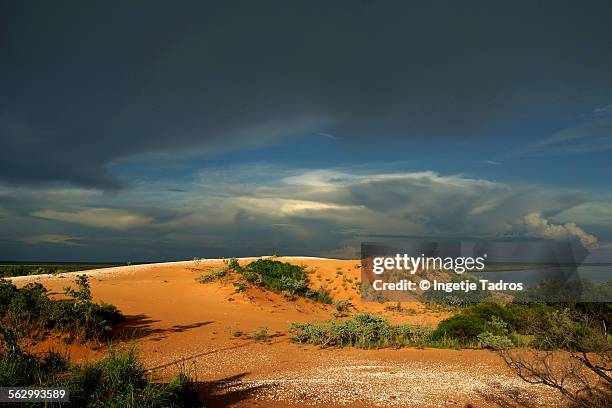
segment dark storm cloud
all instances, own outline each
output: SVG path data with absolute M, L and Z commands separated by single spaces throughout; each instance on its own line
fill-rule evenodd
M 612 91 L 611 2 L 597 2 L 383 2 L 182 2 L 180 6 L 147 2 L 110 3 L 106 2 L 25 2 L 3 3 L 0 64 L 0 178 L 12 182 L 64 181 L 104 188 L 120 185 L 107 168 L 113 160 L 143 154 L 198 149 L 216 151 L 261 144 L 309 132 L 335 135 L 345 142 L 366 141 L 368 137 L 468 136 L 485 134 L 496 122 L 534 113 L 568 115 L 584 104 L 603 105 Z

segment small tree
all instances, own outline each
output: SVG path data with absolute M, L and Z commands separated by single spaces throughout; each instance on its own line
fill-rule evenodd
M 506 348 L 497 350 L 508 366 L 514 370 L 521 379 L 533 384 L 541 384 L 556 389 L 576 407 L 605 407 L 612 406 L 612 346 L 604 328 L 598 326 L 585 314 L 566 309 L 549 312 L 543 319 L 531 322 L 531 331 L 534 336 L 534 349 L 514 349 Z

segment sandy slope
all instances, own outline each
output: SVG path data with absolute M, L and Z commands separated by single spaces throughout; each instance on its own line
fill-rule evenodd
M 557 396 L 547 390 L 525 384 L 516 378 L 495 354 L 484 350 L 427 350 L 410 349 L 388 350 L 324 349 L 290 343 L 286 330 L 292 322 L 322 321 L 329 319 L 334 308 L 301 299 L 289 301 L 277 294 L 251 287 L 245 293 L 236 293 L 231 281 L 200 284 L 193 279 L 208 268 L 222 265 L 220 260 L 206 260 L 197 265 L 191 262 L 130 266 L 88 272 L 95 299 L 117 305 L 128 319 L 120 335 L 135 342 L 147 365 L 157 377 L 166 378 L 178 369 L 187 369 L 207 384 L 205 395 L 208 406 L 283 406 L 290 404 L 316 404 L 324 406 L 464 406 L 468 403 L 478 406 L 494 406 L 503 401 L 515 406 L 549 406 L 558 404 Z M 353 284 L 359 276 L 358 262 L 315 258 L 283 258 L 288 262 L 307 265 L 312 272 L 309 277 L 315 286 L 324 285 L 330 289 L 335 299 L 350 299 L 356 310 L 383 314 L 395 321 L 434 325 L 446 315 L 426 311 L 419 303 L 402 306 L 414 308 L 414 315 L 385 312 L 384 305 L 361 302 Z M 59 296 L 61 289 L 71 283 L 75 273 L 55 276 L 14 277 L 16 285 L 37 280 Z M 271 338 L 268 344 L 232 337 L 232 331 L 251 332 L 263 326 L 268 326 Z M 72 346 L 71 352 L 75 360 L 99 358 L 106 350 Z M 48 348 L 53 339 L 37 347 Z

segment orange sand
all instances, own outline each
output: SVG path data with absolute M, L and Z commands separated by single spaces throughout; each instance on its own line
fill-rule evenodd
M 200 284 L 194 279 L 205 270 L 223 265 L 219 260 L 204 261 L 198 264 L 191 262 L 131 266 L 89 272 L 91 287 L 95 300 L 116 305 L 128 319 L 119 331 L 123 342 L 136 345 L 145 363 L 157 378 L 167 378 L 180 369 L 185 369 L 208 385 L 204 395 L 207 406 L 276 406 L 315 404 L 319 406 L 464 406 L 467 402 L 477 406 L 494 406 L 509 398 L 534 405 L 558 403 L 555 393 L 523 383 L 510 372 L 496 354 L 485 350 L 389 349 L 383 350 L 325 349 L 291 343 L 287 331 L 291 322 L 328 321 L 335 308 L 302 299 L 288 301 L 280 295 L 251 286 L 244 293 L 236 293 L 231 280 Z M 326 285 L 335 300 L 350 299 L 356 311 L 366 311 L 386 316 L 393 321 L 433 326 L 449 314 L 430 312 L 417 302 L 401 305 L 415 310 L 412 314 L 385 311 L 384 305 L 362 301 L 352 283 L 342 284 L 344 279 L 360 280 L 359 261 L 310 258 L 280 258 L 291 263 L 307 265 L 313 286 Z M 73 361 L 97 359 L 105 354 L 106 347 L 66 346 L 54 338 L 36 346 L 39 351 L 51 347 L 69 350 Z M 18 286 L 31 281 L 39 281 L 56 296 L 61 296 L 62 288 L 73 283 L 74 273 L 55 276 L 36 276 L 13 278 Z M 251 332 L 266 325 L 271 337 L 268 344 L 234 337 L 231 331 Z

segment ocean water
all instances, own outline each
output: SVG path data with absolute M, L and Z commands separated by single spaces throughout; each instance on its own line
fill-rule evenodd
M 595 283 L 605 283 L 612 279 L 612 264 L 593 264 L 589 265 L 581 265 L 577 267 L 559 267 L 511 271 L 477 272 L 472 274 L 480 278 L 492 280 L 502 280 L 506 282 L 521 282 L 528 286 L 535 284 L 544 279 L 557 279 L 563 281 L 575 279 L 584 279 L 589 280 Z

